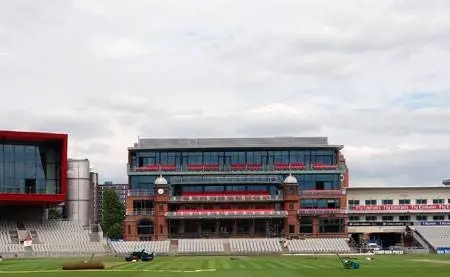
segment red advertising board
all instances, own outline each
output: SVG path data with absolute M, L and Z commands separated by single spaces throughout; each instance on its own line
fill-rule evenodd
M 350 205 L 349 210 L 370 211 L 380 211 L 387 210 L 385 211 L 394 210 L 443 210 L 450 209 L 450 204 L 424 204 L 422 205 L 378 205 L 356 206 L 351 206 Z

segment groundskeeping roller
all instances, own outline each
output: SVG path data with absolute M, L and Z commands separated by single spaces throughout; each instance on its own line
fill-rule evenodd
M 342 257 L 338 254 L 336 254 L 340 262 L 341 262 L 345 269 L 359 269 L 360 267 L 360 263 L 354 258 L 346 257 Z

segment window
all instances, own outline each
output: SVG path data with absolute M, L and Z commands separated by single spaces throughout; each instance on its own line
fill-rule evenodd
M 433 204 L 444 204 L 444 199 L 433 199 Z
M 160 232 L 162 235 L 163 231 L 163 226 L 164 225 L 160 224 Z
M 416 204 L 420 205 L 423 204 L 427 204 L 427 199 L 416 199 Z
M 444 220 L 445 216 L 444 218 L 444 215 L 435 215 L 437 216 L 433 216 L 433 221 L 439 221 Z
M 126 226 L 128 227 L 128 234 L 131 234 L 131 225 Z
M 287 206 L 289 206 L 289 210 L 293 210 L 294 209 L 294 205 L 291 203 Z
M 377 200 L 365 200 L 365 204 L 366 206 L 373 205 L 377 205 Z
M 393 205 L 393 200 L 391 199 L 384 199 L 386 200 L 382 200 L 382 205 Z
M 382 221 L 393 221 L 393 216 L 382 216 Z
M 417 221 L 427 221 L 427 216 L 425 215 L 417 215 L 416 218 Z
M 344 231 L 344 220 L 342 219 L 319 219 L 319 233 L 343 233 Z
M 402 215 L 404 216 L 399 216 L 399 221 L 410 221 L 410 216 L 408 216 Z
M 349 216 L 349 221 L 359 221 L 360 219 L 360 217 L 358 216 Z
M 294 232 L 295 234 L 295 226 L 294 225 L 290 225 L 288 226 L 289 230 L 289 233 L 293 234 Z
M 409 200 L 411 199 L 400 199 L 399 201 L 399 205 L 409 205 L 411 201 Z
M 368 221 L 377 221 L 377 216 L 366 216 L 365 220 Z
M 360 203 L 360 201 L 358 200 L 348 200 L 348 205 L 351 206 L 358 206 Z

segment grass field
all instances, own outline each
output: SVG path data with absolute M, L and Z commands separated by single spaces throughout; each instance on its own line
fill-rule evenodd
M 103 260 L 108 269 L 101 271 L 61 271 L 61 265 L 68 260 L 56 259 L 35 259 L 27 260 L 23 259 L 5 260 L 0 263 L 0 277 L 15 276 L 25 276 L 42 277 L 46 276 L 109 277 L 134 276 L 182 277 L 186 276 L 201 277 L 205 276 L 212 277 L 289 277 L 293 276 L 300 277 L 332 277 L 349 276 L 380 277 L 432 277 L 449 276 L 450 272 L 450 257 L 429 255 L 425 256 L 376 256 L 374 260 L 368 261 L 363 257 L 358 258 L 362 267 L 358 270 L 345 270 L 335 256 L 309 257 L 298 256 L 254 257 L 236 257 L 232 259 L 228 257 L 157 257 L 155 261 L 149 262 L 126 263 L 120 259 Z

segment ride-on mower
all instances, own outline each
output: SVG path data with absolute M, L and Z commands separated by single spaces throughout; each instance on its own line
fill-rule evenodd
M 360 263 L 355 258 L 347 257 L 342 257 L 338 254 L 336 254 L 340 261 L 343 265 L 345 269 L 359 269 L 360 267 Z
M 144 249 L 140 251 L 141 252 L 137 251 L 133 252 L 127 256 L 125 258 L 126 261 L 129 262 L 141 260 L 142 261 L 151 261 L 153 260 L 155 256 L 154 252 L 153 252 L 150 254 L 144 251 L 146 250 Z

